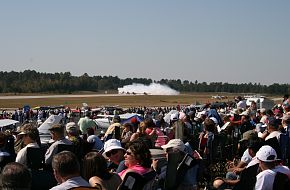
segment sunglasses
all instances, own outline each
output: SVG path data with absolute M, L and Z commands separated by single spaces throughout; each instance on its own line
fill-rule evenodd
M 132 155 L 132 152 L 126 151 L 127 156 L 128 155 Z
M 119 150 L 115 149 L 113 150 L 112 150 L 106 153 L 106 156 L 109 157 L 112 155 L 115 155 L 118 151 Z

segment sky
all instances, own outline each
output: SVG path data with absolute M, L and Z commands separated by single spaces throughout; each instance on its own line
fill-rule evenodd
M 86 73 L 90 76 L 117 76 L 122 79 L 129 78 L 149 78 L 153 80 L 168 79 L 176 79 L 201 82 L 258 83 L 269 85 L 275 83 L 290 83 L 290 0 L 244 0 L 240 1 L 226 0 L 110 0 L 103 1 L 92 0 L 9 0 L 0 2 L 0 61 L 1 71 L 15 71 L 34 70 L 47 73 L 68 72 L 77 77 Z

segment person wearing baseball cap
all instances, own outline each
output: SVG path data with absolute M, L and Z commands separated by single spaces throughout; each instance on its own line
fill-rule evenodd
M 186 147 L 185 148 L 185 144 L 179 139 L 172 139 L 165 145 L 161 146 L 164 150 L 164 151 L 168 153 L 168 152 L 174 150 L 172 151 L 177 151 L 184 152 Z
M 40 148 L 39 132 L 37 128 L 37 127 L 32 124 L 28 123 L 30 124 L 25 124 L 22 128 L 20 133 L 17 135 L 21 135 L 23 140 L 25 147 L 20 150 L 17 154 L 17 156 L 15 162 L 28 166 L 27 163 L 27 150 L 29 147 L 32 148 Z
M 272 170 L 275 168 L 277 158 L 277 154 L 275 150 L 270 146 L 268 145 L 263 145 L 256 154 L 256 156 L 259 161 L 259 166 L 262 171 L 262 172 L 259 173 L 256 178 L 257 180 L 255 186 L 255 190 L 271 190 L 273 189 L 273 185 L 276 173 L 276 172 Z
M 197 189 L 197 172 L 198 166 L 196 160 L 197 159 L 193 159 L 188 167 L 188 169 L 184 171 L 183 175 L 180 176 L 180 174 L 177 170 L 176 174 L 177 176 L 176 180 L 178 185 L 176 188 L 179 189 Z M 179 164 L 180 166 L 183 161 L 184 160 L 192 160 L 191 156 L 189 158 L 187 153 L 190 152 L 191 155 L 193 154 L 192 150 L 190 151 L 188 146 L 184 144 L 182 140 L 180 139 L 172 139 L 165 145 L 161 146 L 166 153 L 166 157 L 168 161 L 170 159 L 170 155 L 168 155 L 172 153 L 175 154 L 180 154 L 179 159 L 180 157 Z M 160 179 L 161 178 L 166 176 L 166 171 L 164 175 L 164 173 L 159 175 Z M 198 156 L 200 157 L 199 153 Z

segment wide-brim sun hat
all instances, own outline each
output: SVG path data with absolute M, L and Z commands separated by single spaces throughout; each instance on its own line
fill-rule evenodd
M 107 141 L 106 141 L 104 145 L 104 151 L 102 155 L 107 158 L 106 153 L 112 150 L 117 149 L 126 151 L 121 145 L 120 141 L 116 139 L 111 139 Z

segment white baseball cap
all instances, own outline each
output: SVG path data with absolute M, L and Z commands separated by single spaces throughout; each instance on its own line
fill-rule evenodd
M 168 148 L 174 148 L 180 150 L 180 151 L 184 151 L 185 149 L 186 148 L 184 142 L 179 139 L 171 139 L 166 145 L 160 146 L 165 150 Z
M 263 146 L 262 146 L 256 154 L 257 159 L 264 162 L 272 162 L 277 160 L 277 154 L 275 150 L 270 146 L 269 145 L 265 145 Z

